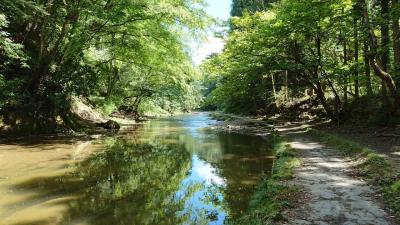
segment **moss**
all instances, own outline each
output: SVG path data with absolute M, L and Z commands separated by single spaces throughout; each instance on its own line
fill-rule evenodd
M 397 218 L 397 221 L 400 222 L 400 180 L 399 176 L 391 167 L 388 161 L 374 151 L 350 140 L 325 132 L 313 129 L 309 129 L 308 133 L 315 138 L 328 145 L 333 146 L 341 151 L 346 155 L 354 159 L 362 161 L 362 163 L 357 164 L 357 168 L 360 173 L 359 174 L 365 178 L 371 184 L 376 186 L 383 194 L 385 202 L 393 211 Z
M 249 225 L 266 224 L 274 224 L 278 221 L 284 220 L 282 213 L 286 209 L 294 207 L 296 204 L 300 191 L 295 187 L 289 185 L 285 182 L 293 178 L 293 168 L 300 166 L 300 161 L 296 156 L 295 150 L 291 148 L 289 144 L 285 143 L 282 139 L 274 135 L 273 139 L 275 143 L 274 147 L 276 158 L 272 170 L 271 175 L 265 178 L 258 187 L 251 201 L 250 200 L 249 210 L 237 220 L 228 222 L 231 224 Z

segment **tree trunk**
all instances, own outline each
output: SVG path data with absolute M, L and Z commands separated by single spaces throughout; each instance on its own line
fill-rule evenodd
M 279 107 L 278 102 L 276 91 L 275 83 L 275 79 L 273 74 L 271 74 L 271 77 L 273 92 L 275 102 L 275 106 L 278 108 Z
M 344 103 L 347 104 L 348 102 L 348 77 L 347 73 L 345 73 L 344 82 L 343 92 L 344 96 Z M 347 45 L 346 40 L 347 39 L 343 38 L 343 61 L 344 65 L 347 65 L 347 61 L 348 57 L 347 54 Z
M 381 26 L 381 67 L 383 71 L 388 71 L 389 57 L 389 24 L 389 1 L 387 0 L 381 0 L 381 15 L 383 20 Z M 382 94 L 385 104 L 389 106 L 390 104 L 390 100 L 388 99 L 387 86 L 386 82 L 382 81 Z
M 364 55 L 364 65 L 365 69 L 366 83 L 366 88 L 367 94 L 368 96 L 372 96 L 373 94 L 371 79 L 371 71 L 368 56 L 369 53 L 368 44 L 365 40 L 364 45 L 363 53 Z
M 108 73 L 107 88 L 106 97 L 109 98 L 111 96 L 113 83 L 113 71 L 114 69 L 113 60 L 112 58 L 109 62 L 109 66 L 108 70 L 109 69 Z
M 317 88 L 315 90 L 319 99 L 325 110 L 329 118 L 333 120 L 337 120 L 336 116 L 337 112 L 336 111 L 336 115 L 332 110 L 328 103 L 327 103 L 323 87 L 320 76 L 318 75 L 323 72 L 322 64 L 322 60 L 321 41 L 322 43 L 320 30 L 318 28 L 318 31 L 316 35 L 316 42 L 315 42 L 317 50 L 318 63 L 315 68 L 314 71 L 314 77 L 316 85 Z
M 395 78 L 398 82 L 397 83 L 398 86 L 400 79 L 400 33 L 399 18 L 398 14 L 395 12 L 391 15 L 393 15 L 392 22 L 392 40 L 393 44 L 394 62 L 394 72 Z M 396 9 L 399 5 L 399 0 L 392 0 L 392 9 Z
M 393 108 L 394 111 L 397 111 L 400 106 L 400 96 L 397 89 L 396 85 L 391 75 L 383 69 L 385 67 L 383 67 L 378 63 L 377 54 L 376 49 L 377 51 L 377 43 L 376 38 L 369 20 L 369 14 L 367 6 L 365 0 L 359 0 L 361 4 L 362 7 L 364 24 L 368 32 L 369 38 L 369 44 L 370 50 L 368 55 L 369 57 L 369 61 L 372 68 L 374 69 L 375 73 L 382 81 L 388 88 L 391 94 L 395 101 L 395 104 Z
M 359 53 L 358 34 L 358 20 L 355 16 L 354 21 L 354 58 L 355 62 L 354 71 L 354 80 L 355 96 L 357 100 L 359 97 L 359 68 L 358 64 L 359 58 Z
M 289 101 L 289 96 L 288 89 L 289 91 L 288 80 L 288 70 L 286 70 L 285 73 L 285 101 L 289 102 L 287 101 Z
M 348 60 L 347 51 L 347 42 L 345 34 L 342 33 L 342 31 L 340 31 L 340 38 L 342 42 L 343 46 L 343 64 L 346 65 L 347 65 L 347 58 Z M 348 100 L 348 95 L 347 91 L 348 87 L 348 81 L 347 83 L 348 77 L 346 73 L 344 75 L 343 91 L 343 95 L 344 103 L 347 104 Z M 344 8 L 342 8 L 341 11 L 342 16 L 344 16 L 345 15 Z

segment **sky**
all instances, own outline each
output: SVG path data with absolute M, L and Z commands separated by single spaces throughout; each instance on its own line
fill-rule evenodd
M 209 55 L 213 53 L 218 53 L 222 51 L 225 42 L 221 39 L 213 36 L 212 31 L 208 35 L 208 40 L 204 42 L 197 45 L 193 45 L 193 50 L 192 48 L 193 54 L 193 62 L 198 65 Z M 210 15 L 224 21 L 230 18 L 230 14 L 231 4 L 231 0 L 206 0 L 208 6 L 205 11 Z M 221 27 L 216 27 L 215 30 L 221 30 Z

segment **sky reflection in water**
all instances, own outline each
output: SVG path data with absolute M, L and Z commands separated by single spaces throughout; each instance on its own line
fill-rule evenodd
M 202 188 L 193 194 L 186 202 L 186 208 L 184 212 L 191 214 L 191 221 L 195 221 L 202 217 L 206 216 L 209 220 L 209 224 L 222 224 L 227 217 L 239 215 L 241 211 L 246 210 L 251 191 L 247 193 L 241 198 L 235 195 L 243 195 L 240 190 L 253 190 L 258 178 L 269 169 L 270 163 L 268 157 L 262 158 L 269 153 L 265 143 L 260 138 L 247 136 L 238 134 L 224 134 L 207 131 L 203 129 L 218 122 L 211 119 L 205 114 L 201 113 L 194 115 L 177 117 L 176 119 L 185 129 L 185 135 L 188 136 L 185 141 L 187 149 L 192 153 L 192 162 L 189 174 L 184 180 L 181 187 L 184 189 L 186 185 L 195 183 L 202 184 Z M 254 179 L 253 182 L 245 182 L 246 178 Z M 230 194 L 229 198 L 224 198 L 225 194 Z M 231 167 L 230 164 L 236 164 L 237 167 Z M 239 177 L 241 173 L 246 177 Z M 194 144 L 190 144 L 193 140 Z
M 227 218 L 239 216 L 247 207 L 250 198 L 260 178 L 269 173 L 272 163 L 267 143 L 260 138 L 238 134 L 214 132 L 203 128 L 216 123 L 204 113 L 193 114 L 154 120 L 135 130 L 125 132 L 119 136 L 104 140 L 106 146 L 85 144 L 81 145 L 48 143 L 44 145 L 15 145 L 13 150 L 4 150 L 1 154 L 28 154 L 32 156 L 39 154 L 43 157 L 48 157 L 65 147 L 65 156 L 56 160 L 47 160 L 36 167 L 34 161 L 29 173 L 19 174 L 24 164 L 9 165 L 0 175 L 4 177 L 16 177 L 0 183 L 0 193 L 6 193 L 5 197 L 0 197 L 0 225 L 4 221 L 11 225 L 38 224 L 88 224 L 93 225 L 130 224 L 222 224 Z M 68 156 L 72 151 L 89 154 L 77 161 L 74 155 Z M 69 157 L 75 158 L 72 164 Z

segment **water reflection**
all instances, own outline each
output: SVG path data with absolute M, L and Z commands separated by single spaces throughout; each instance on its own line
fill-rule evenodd
M 155 121 L 145 126 L 140 132 L 144 140 L 161 140 L 165 143 L 172 143 L 185 146 L 186 151 L 191 153 L 192 163 L 190 172 L 182 183 L 194 182 L 203 184 L 203 188 L 199 190 L 186 201 L 186 205 L 195 205 L 195 211 L 191 212 L 192 218 L 204 216 L 202 215 L 198 216 L 196 212 L 205 211 L 209 213 L 204 217 L 212 217 L 210 224 L 222 224 L 227 217 L 236 217 L 247 208 L 248 203 L 254 189 L 261 177 L 269 173 L 272 161 L 269 143 L 257 137 L 240 134 L 212 132 L 204 128 L 216 122 L 204 114 L 198 114 L 194 115 L 176 117 L 160 121 Z M 218 201 L 204 202 L 205 196 L 214 196 L 213 199 L 218 199 Z
M 69 172 L 60 175 L 32 177 L 9 187 L 14 191 L 32 192 L 29 198 L 25 198 L 19 208 L 45 203 L 48 207 L 65 206 L 61 216 L 50 217 L 46 220 L 28 221 L 18 221 L 12 224 L 116 224 L 222 224 L 228 217 L 236 217 L 246 208 L 254 187 L 262 176 L 270 171 L 271 161 L 267 143 L 260 138 L 237 134 L 217 133 L 202 129 L 214 122 L 205 113 L 153 121 L 134 131 L 127 132 L 117 138 L 110 138 L 104 141 L 106 149 L 95 153 L 76 163 L 70 165 Z
M 179 224 L 188 222 L 187 215 L 176 216 L 178 211 L 183 211 L 186 196 L 177 199 L 175 194 L 191 166 L 190 155 L 182 146 L 174 146 L 174 148 L 158 144 L 143 144 L 133 143 L 122 139 L 108 140 L 109 147 L 106 151 L 93 155 L 82 162 L 75 165 L 74 172 L 57 177 L 46 177 L 36 178 L 19 184 L 17 188 L 34 189 L 38 194 L 35 198 L 60 195 L 67 193 L 74 193 L 73 198 L 65 199 L 64 204 L 68 204 L 69 208 L 60 224 L 72 224 L 83 220 L 90 224 Z M 197 187 L 187 186 L 188 195 L 195 191 Z

